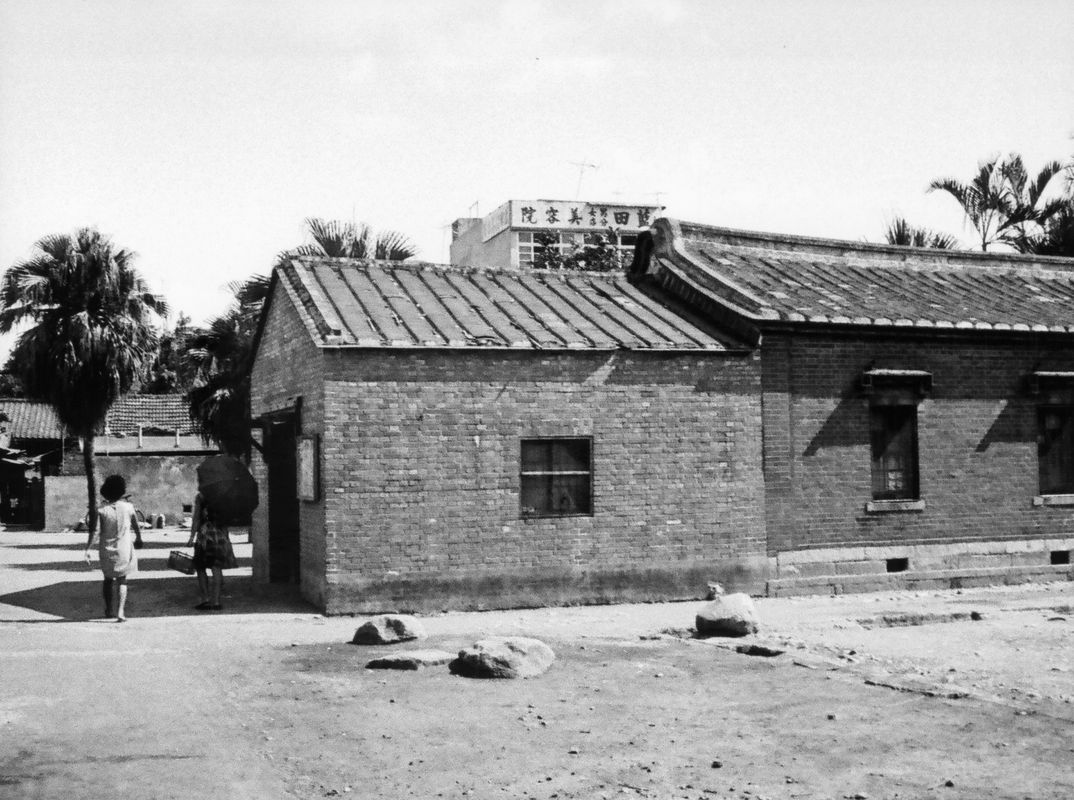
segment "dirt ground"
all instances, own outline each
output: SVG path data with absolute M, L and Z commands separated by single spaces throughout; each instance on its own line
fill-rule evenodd
M 759 800 L 763 798 L 1074 798 L 1074 583 L 929 593 L 889 592 L 826 598 L 756 600 L 763 629 L 753 640 L 786 652 L 771 658 L 738 654 L 738 641 L 693 639 L 687 633 L 702 602 L 445 614 L 422 618 L 430 637 L 413 646 L 357 647 L 348 643 L 360 620 L 317 615 L 293 596 L 254 592 L 247 566 L 228 574 L 224 612 L 196 613 L 194 579 L 165 570 L 167 552 L 185 542 L 186 531 L 150 531 L 123 625 L 100 619 L 99 574 L 80 561 L 85 535 L 0 531 L 0 798 L 678 798 Z M 366 670 L 369 659 L 406 647 L 454 650 L 493 633 L 535 636 L 551 645 L 558 657 L 549 673 L 526 681 L 480 681 L 451 676 L 444 667 L 416 673 Z M 237 545 L 241 561 L 248 565 L 249 544 Z

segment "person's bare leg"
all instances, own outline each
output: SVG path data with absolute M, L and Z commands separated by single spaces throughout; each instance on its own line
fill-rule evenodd
M 104 578 L 102 586 L 102 594 L 105 606 L 105 618 L 112 618 L 114 615 L 113 610 L 114 606 L 113 599 L 113 590 L 114 578 Z
M 125 577 L 120 577 L 116 579 L 118 584 L 118 596 L 117 621 L 122 622 L 126 620 L 125 611 L 125 606 L 127 599 L 128 589 L 127 582 Z
M 207 574 L 204 567 L 197 567 L 197 580 L 200 597 L 201 605 L 210 603 L 209 583 Z
M 214 607 L 221 608 L 221 598 L 223 578 L 222 567 L 214 565 L 212 568 L 213 575 L 212 584 L 212 597 L 210 601 Z

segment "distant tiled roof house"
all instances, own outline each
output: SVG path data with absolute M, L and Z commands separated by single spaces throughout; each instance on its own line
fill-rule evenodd
M 14 442 L 26 440 L 59 440 L 62 434 L 62 428 L 51 405 L 19 398 L 0 398 L 0 413 L 9 419 L 8 429 Z
M 300 258 L 276 269 L 259 330 L 251 378 L 252 412 L 262 429 L 263 457 L 255 457 L 254 471 L 266 493 L 252 527 L 255 581 L 297 581 L 306 597 L 329 612 L 490 607 L 694 596 L 707 578 L 756 589 L 766 570 L 760 461 L 760 372 L 752 348 L 659 288 L 636 288 L 621 275 L 503 271 L 429 265 Z
M 183 435 L 193 434 L 195 430 L 188 412 L 188 406 L 182 394 L 167 394 L 165 395 L 126 395 L 117 400 L 109 410 L 104 428 L 113 434 L 136 434 L 140 428 L 152 428 L 173 433 L 178 432 Z
M 137 506 L 146 513 L 161 513 L 172 521 L 183 518 L 183 506 L 191 502 L 195 491 L 195 467 L 214 448 L 205 444 L 194 432 L 182 395 L 127 395 L 113 404 L 96 438 L 95 455 L 99 477 L 115 472 L 124 475 Z M 39 459 L 39 474 L 45 478 L 43 492 L 29 483 L 38 473 L 27 472 L 0 485 L 0 522 L 27 524 L 57 531 L 78 521 L 85 513 L 84 461 L 81 448 L 64 431 L 49 403 L 9 398 L 0 400 L 0 411 L 9 421 L 0 425 L 0 431 L 6 430 L 11 446 Z
M 662 219 L 639 241 L 630 278 L 638 287 L 657 287 L 691 305 L 724 330 L 757 345 L 761 356 L 766 524 L 772 592 L 847 590 L 891 585 L 944 586 L 1070 576 L 1070 551 L 1074 546 L 1074 260 L 897 247 L 741 231 Z
M 194 428 L 189 416 L 184 395 L 126 395 L 115 402 L 108 412 L 102 431 L 122 435 L 138 434 L 139 428 L 148 428 L 186 435 L 194 434 Z M 63 429 L 52 407 L 47 403 L 20 398 L 2 398 L 0 402 L 0 413 L 9 417 L 12 436 L 18 439 L 59 439 Z

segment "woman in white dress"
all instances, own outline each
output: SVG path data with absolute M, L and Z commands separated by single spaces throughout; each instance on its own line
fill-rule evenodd
M 133 505 L 125 500 L 126 486 L 124 478 L 118 475 L 110 475 L 102 484 L 100 492 L 107 502 L 98 508 L 96 526 L 90 531 L 84 555 L 89 562 L 92 544 L 97 538 L 100 567 L 104 577 L 102 592 L 105 604 L 105 617 L 110 619 L 114 616 L 119 623 L 126 621 L 125 608 L 127 597 L 127 578 L 137 572 L 137 559 L 135 549 L 141 546 L 141 534 Z M 114 594 L 118 594 L 118 605 L 114 605 Z

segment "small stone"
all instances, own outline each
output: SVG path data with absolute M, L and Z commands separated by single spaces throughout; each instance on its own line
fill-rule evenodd
M 715 760 L 711 762 L 711 767 L 714 769 L 718 769 L 722 768 L 723 764 L 720 760 Z
M 756 633 L 758 629 L 758 623 L 754 605 L 750 597 L 742 592 L 718 597 L 700 609 L 695 616 L 695 625 L 698 636 L 727 636 L 736 637 Z
M 568 749 L 568 754 L 572 755 L 576 755 L 579 754 L 579 749 L 576 747 L 572 747 Z
M 945 783 L 944 786 L 950 788 L 955 786 L 953 785 L 955 785 L 953 780 L 948 779 Z
M 396 615 L 388 614 L 371 618 L 361 625 L 355 632 L 352 643 L 359 645 L 370 645 L 389 644 L 421 638 L 426 635 L 424 629 L 417 619 L 408 615 Z
M 831 721 L 835 721 L 837 719 L 837 715 L 833 713 L 829 713 L 828 715 L 827 713 L 827 719 Z
M 756 643 L 738 645 L 734 650 L 738 653 L 750 656 L 771 657 L 782 655 L 785 651 L 781 649 Z
M 555 654 L 546 644 L 536 639 L 524 637 L 489 637 L 459 651 L 458 657 L 448 665 L 452 673 L 466 677 L 479 678 L 525 678 L 538 676 L 547 671 L 555 660 Z
M 451 652 L 436 650 L 413 650 L 404 652 L 396 653 L 374 659 L 367 663 L 366 669 L 375 669 L 417 670 L 429 667 L 447 665 L 455 657 Z M 394 698 L 390 702 L 395 703 Z

